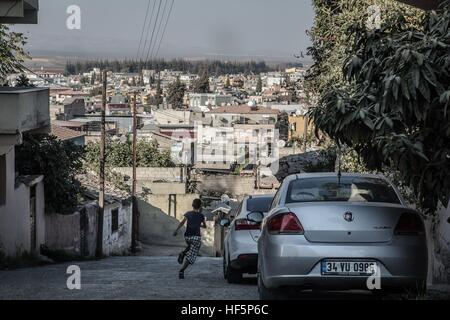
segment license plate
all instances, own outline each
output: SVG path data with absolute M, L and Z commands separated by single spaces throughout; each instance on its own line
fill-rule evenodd
M 322 261 L 321 270 L 322 275 L 346 275 L 350 276 L 365 275 L 372 275 L 376 269 L 377 263 L 372 261 L 342 261 L 330 260 Z

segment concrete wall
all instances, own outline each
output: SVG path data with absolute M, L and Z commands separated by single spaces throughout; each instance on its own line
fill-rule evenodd
M 152 194 L 157 195 L 161 195 L 176 194 L 181 195 L 186 194 L 186 187 L 185 183 L 174 183 L 176 182 L 168 183 L 163 183 L 143 182 L 139 182 L 138 185 L 138 190 L 139 192 L 139 188 L 145 189 L 151 192 Z
M 198 197 L 198 195 L 187 195 L 180 200 L 179 205 L 180 209 L 177 214 L 177 217 L 170 216 L 158 207 L 165 207 L 167 202 L 167 197 L 159 196 L 153 196 L 149 197 L 145 200 L 140 199 L 138 202 L 140 215 L 139 227 L 140 241 L 145 245 L 180 246 L 185 246 L 184 234 L 185 228 L 181 229 L 177 237 L 173 237 L 173 233 L 177 227 L 184 213 L 192 209 L 192 200 Z M 205 230 L 202 229 L 202 245 L 201 254 L 206 255 L 213 255 L 214 233 L 214 222 L 208 220 L 207 224 L 208 228 Z
M 46 238 L 45 244 L 51 250 L 62 250 L 66 252 L 89 257 L 95 257 L 97 240 L 97 224 L 98 204 L 94 202 L 84 206 L 83 208 L 71 215 L 64 215 L 52 214 L 46 215 Z M 132 204 L 128 202 L 122 203 L 117 203 L 106 205 L 104 213 L 103 232 L 103 254 L 106 256 L 126 254 L 131 246 Z M 119 230 L 113 233 L 111 228 L 112 220 L 112 210 L 118 208 L 119 210 Z M 82 244 L 81 219 L 82 213 L 86 215 L 86 223 L 84 231 L 85 239 Z M 85 247 L 83 252 L 82 247 Z
M 9 88 L 0 88 L 0 133 L 11 134 L 15 134 L 19 131 L 25 132 L 26 131 L 47 127 L 50 125 L 49 99 L 49 89 L 39 89 L 35 88 L 31 89 Z
M 131 203 L 129 203 L 124 205 L 118 204 L 107 206 L 105 209 L 103 229 L 103 252 L 105 256 L 118 255 L 122 255 L 126 254 L 131 246 L 132 224 L 132 207 Z M 113 209 L 119 209 L 119 230 L 113 233 L 111 229 L 112 219 L 112 213 Z

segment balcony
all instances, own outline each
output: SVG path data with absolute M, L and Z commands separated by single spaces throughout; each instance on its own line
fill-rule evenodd
M 0 0 L 0 23 L 9 24 L 38 24 L 38 15 L 39 5 L 38 0 Z
M 48 132 L 50 125 L 49 96 L 49 88 L 20 88 L 0 87 L 0 135 L 10 136 L 14 136 L 20 133 L 30 131 L 39 131 Z

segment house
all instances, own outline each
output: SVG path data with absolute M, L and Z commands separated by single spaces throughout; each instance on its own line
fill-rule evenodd
M 0 255 L 16 257 L 26 252 L 31 253 L 39 253 L 40 246 L 45 243 L 45 205 L 43 176 L 39 175 L 31 176 L 21 176 L 20 172 L 16 172 L 15 163 L 15 146 L 22 144 L 22 134 L 26 132 L 30 133 L 37 132 L 50 132 L 49 90 L 45 88 L 6 88 L 0 88 Z
M 230 95 L 207 94 L 190 94 L 189 97 L 189 105 L 191 108 L 198 107 L 215 107 L 224 106 L 232 103 L 234 98 Z
M 67 98 L 61 103 L 63 103 L 64 109 L 63 113 L 56 114 L 56 119 L 58 120 L 62 120 L 66 121 L 71 120 L 77 117 L 84 116 L 86 111 L 85 108 L 85 100 L 82 98 Z
M 243 105 L 227 106 L 214 109 L 209 113 L 212 119 L 213 127 L 231 127 L 235 124 L 276 124 L 278 117 L 278 111 L 267 108 L 257 106 L 250 102 L 249 105 Z

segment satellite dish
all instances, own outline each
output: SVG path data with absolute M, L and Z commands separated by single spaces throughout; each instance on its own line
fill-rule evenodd
M 286 146 L 286 142 L 284 140 L 280 140 L 279 142 L 278 140 L 278 147 L 280 148 L 284 148 Z

